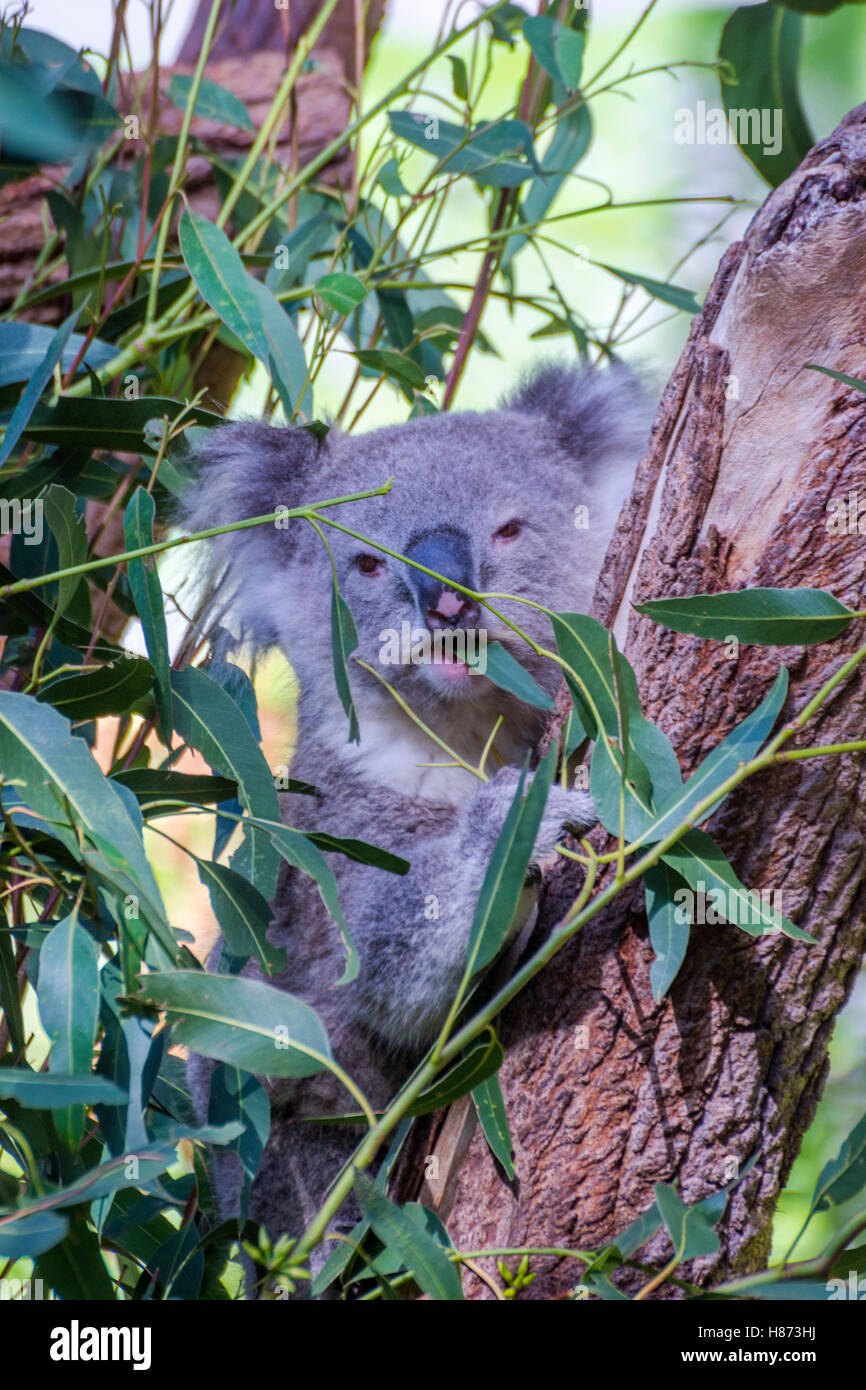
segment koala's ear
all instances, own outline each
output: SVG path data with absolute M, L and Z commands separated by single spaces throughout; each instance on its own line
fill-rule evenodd
M 327 452 L 326 442 L 304 427 L 277 428 L 258 422 L 243 422 L 216 428 L 196 453 L 196 476 L 183 503 L 182 525 L 193 533 L 301 505 Z M 237 614 L 243 636 L 262 646 L 275 641 L 272 590 L 281 583 L 285 590 L 284 563 L 293 556 L 301 523 L 288 522 L 283 528 L 272 523 L 227 533 L 208 542 L 206 556 L 199 556 L 205 587 L 215 599 L 215 608 L 221 616 L 228 608 Z
M 502 402 L 505 408 L 523 413 L 543 415 L 553 425 L 562 448 L 590 470 L 605 462 L 626 457 L 635 465 L 646 445 L 653 416 L 653 405 L 639 378 L 623 364 L 613 364 L 605 368 L 547 363 L 528 373 L 516 391 Z

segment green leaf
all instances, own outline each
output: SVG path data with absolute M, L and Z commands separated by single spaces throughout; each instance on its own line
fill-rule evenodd
M 193 805 L 217 803 L 235 798 L 237 794 L 237 782 L 227 778 L 195 774 L 187 774 L 169 770 L 145 768 L 136 768 L 113 773 L 111 780 L 129 787 L 144 809 L 170 801 Z
M 217 121 L 253 132 L 254 126 L 243 102 L 232 92 L 207 79 L 202 79 L 196 99 L 194 111 L 195 117 Z M 172 75 L 166 94 L 171 102 L 182 110 L 186 109 L 193 80 L 192 76 L 177 74 Z
M 524 781 L 522 777 L 490 859 L 474 913 L 467 956 L 467 966 L 474 975 L 495 959 L 505 942 L 517 911 L 557 760 L 557 751 L 554 746 L 540 762 L 525 800 L 522 795 Z
M 508 1180 L 513 1181 L 515 1174 L 512 1143 L 505 1106 L 498 1075 L 494 1074 L 472 1089 L 472 1099 L 487 1143 L 494 1156 L 502 1166 Z
M 579 88 L 582 71 L 585 43 L 585 36 L 583 32 L 556 22 L 554 33 L 554 45 L 557 64 L 564 84 L 569 93 L 575 93 Z
M 64 1240 L 43 1253 L 37 1259 L 34 1274 L 52 1288 L 61 1300 L 111 1301 L 117 1296 L 114 1284 L 102 1257 L 99 1238 L 89 1225 L 85 1211 L 76 1211 L 70 1214 L 70 1229 Z
M 687 1206 L 681 1201 L 674 1187 L 664 1184 L 656 1184 L 655 1189 L 656 1202 L 680 1263 L 702 1255 L 714 1254 L 719 1248 L 719 1239 L 699 1205 Z
M 602 823 L 613 834 L 619 834 L 619 799 L 622 774 L 619 746 L 620 724 L 608 633 L 598 621 L 580 613 L 551 614 L 558 651 L 570 668 L 579 674 L 601 722 L 605 737 L 597 737 L 594 716 L 574 678 L 566 672 L 566 679 L 580 720 L 588 735 L 597 738 L 591 766 L 591 788 Z M 653 821 L 653 800 L 670 795 L 682 781 L 674 751 L 664 734 L 642 716 L 634 672 L 624 657 L 620 657 L 621 695 L 628 708 L 628 750 L 626 770 L 626 830 L 631 839 L 644 831 Z
M 39 1013 L 44 1028 L 50 1040 L 49 1074 L 83 1075 L 91 1068 L 99 1014 L 99 978 L 98 953 L 93 937 L 78 923 L 78 909 L 52 927 L 43 943 L 39 955 Z M 55 1125 L 69 1148 L 74 1148 L 82 1139 L 85 1116 L 81 1107 L 71 1107 L 54 1116 Z
M 360 731 L 348 673 L 348 659 L 358 646 L 358 634 L 351 611 L 334 581 L 332 593 L 331 618 L 332 652 L 335 680 L 341 703 L 349 721 L 348 742 L 360 742 Z
M 495 685 L 510 692 L 525 702 L 544 710 L 554 710 L 554 703 L 517 659 L 500 642 L 492 642 L 486 646 L 485 653 L 486 663 L 481 673 Z M 476 669 L 481 670 L 480 664 Z
M 575 169 L 589 148 L 592 136 L 592 126 L 589 107 L 582 105 L 559 116 L 553 136 L 541 160 L 540 173 L 532 182 L 523 200 L 519 216 L 524 223 L 533 224 L 543 221 L 557 194 L 570 173 Z M 503 265 L 507 265 L 520 246 L 526 242 L 527 236 L 518 234 L 508 238 L 502 260 Z M 563 331 L 573 331 L 573 319 L 564 324 Z
M 805 364 L 806 369 L 813 370 L 827 375 L 832 378 L 861 392 L 866 392 L 866 381 L 816 364 Z
M 55 366 L 59 364 L 81 310 L 76 310 L 57 330 L 41 361 L 37 365 L 6 427 L 0 452 L 0 468 L 5 463 L 22 434 L 32 415 L 42 393 L 53 374 Z
M 383 374 L 394 380 L 403 387 L 412 389 L 423 390 L 425 385 L 425 376 L 423 370 L 414 362 L 400 353 L 382 349 L 362 349 L 352 353 L 362 366 Z
M 625 282 L 643 288 L 651 297 L 692 315 L 701 311 L 701 306 L 696 299 L 693 291 L 632 272 L 626 271 L 598 261 L 599 267 Z
M 465 61 L 460 57 L 453 54 L 447 54 L 452 70 L 452 86 L 455 97 L 459 100 L 466 100 L 468 96 L 468 77 Z
M 658 1231 L 662 1223 L 662 1219 L 657 1204 L 654 1203 L 623 1231 L 615 1237 L 614 1244 L 617 1250 L 624 1259 L 628 1259 Z
M 550 15 L 527 17 L 522 26 L 523 34 L 536 61 L 549 76 L 560 82 L 564 81 L 557 61 L 554 43 L 555 29 L 558 22 Z
M 726 21 L 720 42 L 719 58 L 731 67 L 720 69 L 721 95 L 730 129 L 734 130 L 740 149 L 771 186 L 776 187 L 796 169 L 815 142 L 801 104 L 798 89 L 798 74 L 802 27 L 801 16 L 774 2 L 737 8 Z M 753 130 L 749 111 L 771 113 L 772 127 L 768 132 Z M 776 130 L 775 111 L 781 111 L 781 130 Z M 778 136 L 779 148 L 773 154 L 774 134 Z M 729 78 L 730 68 L 735 72 L 734 81 Z
M 123 715 L 150 690 L 154 679 L 154 671 L 149 661 L 131 656 L 127 659 L 80 674 L 70 674 L 40 685 L 36 698 L 41 702 L 49 704 L 72 723 L 110 715 Z
M 57 1073 L 40 1073 L 4 1066 L 0 1068 L 0 1099 L 13 1099 L 25 1109 L 54 1109 L 60 1106 L 106 1104 L 123 1104 L 130 1100 L 127 1093 L 105 1077 L 91 1073 L 64 1075 Z
M 172 960 L 176 958 L 177 946 L 165 916 L 158 887 L 144 850 L 141 834 L 120 791 L 103 775 L 83 740 L 71 734 L 68 722 L 49 706 L 17 692 L 0 691 L 0 762 L 7 782 L 13 782 L 30 811 L 52 823 L 54 833 L 71 853 L 125 895 L 132 892 L 140 897 L 140 913 Z M 80 834 L 98 848 L 91 850 L 79 840 Z M 111 842 L 104 841 L 104 830 L 109 829 Z
M 400 176 L 398 161 L 394 158 L 390 158 L 382 167 L 376 179 L 376 184 L 382 187 L 388 197 L 398 197 L 407 196 L 407 191 Z
M 368 294 L 368 289 L 357 277 L 343 272 L 334 272 L 318 280 L 315 285 L 315 293 L 340 314 L 346 316 L 353 312 Z
M 162 740 L 170 750 L 173 722 L 168 639 L 162 592 L 155 555 L 128 562 L 128 579 L 145 638 L 148 655 L 153 666 L 155 685 L 155 696 Z M 141 549 L 153 544 L 153 523 L 155 512 L 153 497 L 141 487 L 137 487 L 124 513 L 124 537 L 127 550 Z
M 860 1276 L 866 1274 L 866 1244 L 855 1247 L 850 1247 L 842 1252 L 838 1257 L 830 1272 L 833 1277 L 846 1277 L 851 1271 Z
M 774 1301 L 813 1301 L 826 1303 L 829 1296 L 828 1281 L 818 1282 L 792 1279 L 770 1284 L 757 1284 L 746 1290 L 738 1290 L 734 1296 L 741 1298 L 762 1299 Z
M 772 687 L 763 701 L 717 745 L 687 781 L 658 809 L 658 818 L 644 836 L 650 843 L 662 840 L 702 802 L 727 780 L 739 767 L 757 754 L 771 733 L 786 698 L 788 685 L 787 669 L 782 665 Z M 723 797 L 710 805 L 695 824 L 705 821 L 722 803 Z
M 357 975 L 360 963 L 355 945 L 339 904 L 336 881 L 332 871 L 319 850 L 303 832 L 281 824 L 275 823 L 267 826 L 273 842 L 280 855 L 291 864 L 314 879 L 326 908 L 337 926 L 346 952 L 346 959 L 344 972 L 336 984 L 340 985 L 351 982 Z
M 531 133 L 524 122 L 508 119 L 470 129 L 443 120 L 438 117 L 403 111 L 389 111 L 388 117 L 393 133 L 429 154 L 442 164 L 441 174 L 467 173 L 480 187 L 516 187 L 533 175 L 533 163 L 521 163 L 508 157 L 516 153 L 527 153 L 534 162 Z
M 297 410 L 311 417 L 313 412 L 311 389 L 308 380 L 308 370 L 303 346 L 293 323 L 284 308 L 267 287 L 251 277 L 247 277 L 259 308 L 267 349 L 261 360 L 269 372 L 282 404 L 288 421 Z
M 21 1004 L 14 940 L 8 931 L 0 929 L 0 1004 L 14 1054 L 23 1055 L 26 1045 L 27 1036 L 25 1032 Z
M 243 1127 L 242 1131 L 228 1147 L 238 1155 L 244 1170 L 244 1175 L 240 1201 L 240 1221 L 246 1220 L 250 1189 L 259 1169 L 264 1149 L 269 1137 L 271 1125 L 271 1107 L 267 1089 L 251 1073 L 218 1063 L 211 1076 L 208 1115 L 209 1122 L 217 1124 L 239 1122 Z
M 844 1141 L 836 1158 L 826 1163 L 818 1178 L 813 1195 L 810 1212 L 823 1211 L 842 1204 L 860 1193 L 866 1186 L 866 1115 L 864 1115 Z
M 155 452 L 155 448 L 144 436 L 145 427 L 151 420 L 166 417 L 172 420 L 187 408 L 184 403 L 161 397 L 143 397 L 132 399 L 61 397 L 54 406 L 38 405 L 23 433 L 24 438 L 40 444 L 66 445 L 92 450 L 100 447 L 116 452 Z M 197 405 L 190 416 L 190 422 L 215 427 L 226 423 L 222 417 Z
M 583 60 L 584 44 L 584 34 L 578 30 L 571 29 L 549 15 L 529 17 L 523 24 L 523 33 L 537 62 L 554 80 L 563 84 L 571 94 L 579 88 Z
M 279 821 L 279 804 L 272 773 L 240 708 L 228 693 L 206 672 L 190 666 L 171 673 L 175 727 L 182 739 L 200 752 L 215 772 L 237 783 L 239 801 L 250 814 L 275 823 Z M 250 859 L 248 876 L 263 897 L 272 900 L 276 887 L 278 856 L 266 832 L 250 824 L 243 829 Z
M 326 908 L 337 926 L 346 951 L 345 971 L 336 984 L 346 984 L 356 977 L 359 966 L 359 958 L 339 903 L 336 880 L 333 873 L 316 844 L 312 842 L 313 836 L 275 820 L 266 820 L 256 816 L 248 815 L 240 821 L 247 830 L 260 830 L 270 835 L 276 851 L 290 864 L 314 879 Z M 220 814 L 227 815 L 225 809 Z
M 444 1224 L 435 1212 L 416 1202 L 407 1202 L 400 1209 L 403 1215 L 418 1229 L 432 1238 L 447 1254 L 453 1247 Z M 396 1274 L 403 1270 L 404 1264 L 400 1255 L 394 1250 L 386 1246 L 376 1254 L 361 1269 L 352 1269 L 350 1277 L 352 1283 L 379 1276 Z M 385 1285 L 381 1285 L 384 1297 L 396 1298 L 396 1294 Z M 353 1238 L 353 1244 L 357 1247 L 360 1243 L 360 1238 Z M 369 1224 L 364 1222 L 364 1232 L 369 1231 Z M 381 1183 L 376 1185 L 381 1191 Z
M 379 847 L 358 839 L 347 837 L 338 837 L 326 832 L 304 830 L 303 834 L 319 848 L 326 851 L 336 851 L 357 862 L 374 866 L 387 872 L 403 876 L 410 872 L 410 862 Z
M 237 251 L 223 231 L 188 208 L 181 218 L 178 235 L 184 260 L 201 296 L 229 329 L 253 355 L 267 363 L 269 349 L 258 298 Z
M 826 591 L 814 589 L 753 588 L 744 590 L 649 601 L 635 606 L 636 611 L 674 631 L 728 642 L 734 640 L 768 646 L 783 646 L 807 644 L 828 640 L 844 632 L 855 614 Z
M 141 998 L 167 1012 L 174 1042 L 202 1054 L 259 1075 L 290 1077 L 309 1076 L 329 1067 L 332 1057 L 329 1040 L 319 1017 L 309 1006 L 280 988 L 255 980 L 194 970 L 179 970 L 168 973 L 149 973 L 141 979 Z
M 408 1112 L 418 1117 L 446 1107 L 485 1082 L 490 1077 L 496 1075 L 504 1058 L 504 1053 L 493 1029 L 488 1027 L 482 1035 L 471 1043 L 457 1062 L 420 1093 Z
M 654 1000 L 659 1004 L 672 984 L 686 955 L 690 932 L 690 921 L 683 922 L 674 899 L 674 892 L 683 885 L 684 880 L 663 861 L 645 871 L 643 878 L 646 894 L 646 909 L 649 925 L 650 940 L 655 956 L 650 969 L 650 979 Z
M 69 1225 L 68 1218 L 57 1212 L 45 1211 L 22 1217 L 16 1220 L 5 1219 L 0 1224 L 0 1255 L 5 1259 L 17 1260 L 27 1258 L 35 1258 L 64 1239 Z
M 266 974 L 274 976 L 286 969 L 285 951 L 270 944 L 265 937 L 273 915 L 268 903 L 246 878 L 231 868 L 212 861 L 196 858 L 200 880 L 209 891 L 212 907 L 219 923 L 229 951 L 237 957 L 253 957 Z
M 410 1270 L 420 1288 L 436 1301 L 464 1301 L 459 1271 L 438 1242 L 397 1206 L 362 1172 L 355 1172 L 355 1191 L 363 1213 L 375 1233 L 387 1248 L 399 1256 L 402 1265 Z
M 58 569 L 71 568 L 84 562 L 87 557 L 87 536 L 84 520 L 76 514 L 76 497 L 65 488 L 55 484 L 50 487 L 44 498 L 44 507 L 46 520 L 57 544 L 58 558 Z M 79 574 L 58 580 L 55 613 L 59 616 L 68 608 L 83 580 Z
M 47 325 L 20 321 L 7 321 L 0 324 L 0 387 L 22 381 L 31 382 L 57 343 L 58 335 L 64 328 L 56 329 Z M 104 365 L 116 355 L 116 349 L 111 343 L 94 338 L 89 345 L 83 361 L 95 370 Z M 84 334 L 72 334 L 67 340 L 59 359 L 61 371 L 65 373 L 70 369 L 85 341 Z M 54 297 L 73 288 L 72 277 L 68 277 L 61 285 L 55 284 L 28 302 Z M 92 283 L 98 282 L 99 271 L 92 273 Z M 51 378 L 50 372 L 44 384 Z
M 792 938 L 812 942 L 813 938 L 790 921 L 773 906 L 768 889 L 762 897 L 758 890 L 749 890 L 740 882 L 719 846 L 701 830 L 692 829 L 661 857 L 683 877 L 694 893 L 712 895 L 712 904 L 721 918 L 739 927 L 755 937 L 779 931 Z
M 841 7 L 845 0 L 782 0 L 785 8 L 803 13 L 818 15 L 830 13 Z

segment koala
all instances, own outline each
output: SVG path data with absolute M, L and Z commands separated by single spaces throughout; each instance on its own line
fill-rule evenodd
M 334 676 L 331 643 L 332 559 L 313 527 L 301 520 L 231 532 L 210 544 L 208 581 L 252 648 L 282 647 L 300 685 L 297 744 L 291 775 L 316 786 L 316 796 L 285 794 L 280 808 L 286 824 L 371 841 L 409 861 L 411 871 L 402 879 L 332 853 L 341 904 L 360 955 L 357 979 L 335 989 L 344 965 L 343 946 L 311 879 L 283 864 L 269 938 L 287 949 L 288 968 L 275 982 L 315 1008 L 325 1023 L 337 1061 L 355 1078 L 375 1108 L 384 1108 L 440 1029 L 462 976 L 473 913 L 489 859 L 545 716 L 455 659 L 381 661 L 388 634 L 482 633 L 505 647 L 551 697 L 561 681 L 558 665 L 538 655 L 501 620 L 426 569 L 474 592 L 516 594 L 556 610 L 588 611 L 598 571 L 649 427 L 646 396 L 629 370 L 546 366 L 529 377 L 494 411 L 432 415 L 358 436 L 243 422 L 213 432 L 202 454 L 199 484 L 186 521 L 197 530 L 375 488 L 392 478 L 388 494 L 336 506 L 325 515 L 386 549 L 324 527 L 339 585 L 358 629 L 356 657 L 374 669 L 445 744 L 474 766 L 501 716 L 486 784 L 461 767 L 434 766 L 450 759 L 411 719 L 378 678 L 356 660 L 348 662 L 360 737 L 352 742 Z M 323 1072 L 305 1079 L 270 1081 L 271 1136 L 250 1197 L 250 1217 L 276 1237 L 300 1234 L 361 1135 L 355 1130 L 296 1121 L 356 1108 L 334 1076 Z M 552 854 L 566 827 L 582 832 L 597 820 L 589 793 L 552 786 L 534 852 L 539 862 Z M 550 620 L 535 607 L 499 599 L 495 604 L 543 647 L 553 642 Z M 241 1171 L 234 1154 L 217 1156 L 216 1182 L 225 1218 L 235 1211 Z M 193 1057 L 189 1076 L 198 1112 L 206 1118 L 211 1062 Z M 347 1202 L 339 1218 L 348 1229 L 358 1217 Z M 425 569 L 415 569 L 385 551 L 405 555 Z M 242 973 L 259 977 L 252 961 Z

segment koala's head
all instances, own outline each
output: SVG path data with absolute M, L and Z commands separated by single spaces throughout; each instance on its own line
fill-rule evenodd
M 549 694 L 558 687 L 558 667 L 533 652 L 501 619 L 463 592 L 515 595 L 556 610 L 588 611 L 601 560 L 648 433 L 647 400 L 632 375 L 621 367 L 598 370 L 546 366 L 491 412 L 435 415 L 354 437 L 332 430 L 321 441 L 304 428 L 279 429 L 260 424 L 235 424 L 215 431 L 203 453 L 198 491 L 186 521 L 195 530 L 327 500 L 392 483 L 388 494 L 323 509 L 322 516 L 354 533 L 322 525 L 328 548 L 304 519 L 243 530 L 219 539 L 211 553 L 211 580 L 255 646 L 282 645 L 298 675 L 308 718 L 336 721 L 345 740 L 345 721 L 338 706 L 331 651 L 332 566 L 358 630 L 357 657 L 375 669 L 424 720 L 437 728 L 463 719 L 494 720 L 516 703 L 460 658 L 479 656 L 484 642 L 501 641 Z M 372 673 L 350 660 L 350 675 L 361 726 L 394 706 L 393 697 Z M 548 617 L 530 605 L 496 598 L 492 604 L 542 646 L 552 644 Z M 414 568 L 387 551 L 406 556 L 421 568 Z

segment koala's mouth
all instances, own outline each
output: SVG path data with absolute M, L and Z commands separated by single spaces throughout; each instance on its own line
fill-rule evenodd
M 438 656 L 434 656 L 427 668 L 431 678 L 448 688 L 455 690 L 470 682 L 477 682 L 481 673 L 465 661 L 454 656 L 443 653 Z

